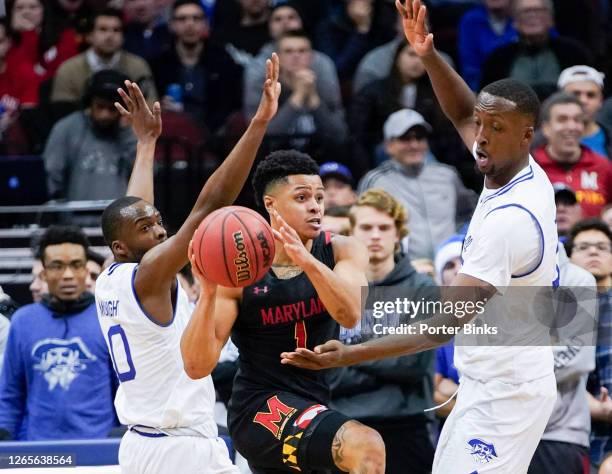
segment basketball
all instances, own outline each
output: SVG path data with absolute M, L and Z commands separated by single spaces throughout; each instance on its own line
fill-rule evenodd
M 208 279 L 222 286 L 229 287 L 242 287 L 247 286 L 261 279 L 270 268 L 275 254 L 274 236 L 269 225 L 261 215 L 250 209 L 239 206 L 230 206 L 219 209 L 208 215 L 200 224 L 193 236 L 193 248 L 196 264 L 201 273 Z

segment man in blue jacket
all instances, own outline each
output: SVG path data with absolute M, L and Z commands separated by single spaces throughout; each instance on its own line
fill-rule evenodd
M 42 277 L 47 282 L 49 291 L 40 302 L 21 307 L 12 317 L 0 381 L 0 439 L 41 440 L 104 438 L 117 423 L 113 403 L 116 382 L 107 348 L 97 318 L 93 294 L 86 292 L 88 240 L 79 228 L 67 226 L 49 228 L 42 236 L 39 246 L 39 255 L 44 267 Z
M 332 386 L 332 407 L 337 410 L 377 430 L 384 439 L 386 450 L 386 474 L 423 474 L 431 472 L 434 450 L 428 426 L 433 419 L 433 411 L 425 414 L 424 410 L 433 406 L 434 350 L 416 354 L 340 368 Z M 340 339 L 347 344 L 355 344 L 380 335 L 387 328 L 396 328 L 424 317 L 423 311 L 413 315 L 395 311 L 379 314 L 377 303 L 407 298 L 415 302 L 437 300 L 439 294 L 438 289 L 428 276 L 417 273 L 406 256 L 400 253 L 400 241 L 407 233 L 407 211 L 397 200 L 381 189 L 371 189 L 364 192 L 350 211 L 351 233 L 368 247 L 369 263 L 366 275 L 370 286 L 365 315 L 358 326 L 352 330 L 341 328 Z

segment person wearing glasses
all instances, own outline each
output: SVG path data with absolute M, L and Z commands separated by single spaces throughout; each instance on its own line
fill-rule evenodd
M 612 233 L 606 224 L 598 219 L 587 219 L 576 224 L 571 231 L 566 246 L 571 262 L 587 270 L 595 277 L 598 294 L 599 316 L 595 368 L 589 380 L 589 388 L 590 392 L 587 396 L 591 415 L 592 425 L 590 443 L 590 453 L 591 463 L 596 467 L 603 463 L 606 457 L 612 454 L 612 400 L 609 394 L 612 390 L 612 334 L 610 330 L 612 323 Z
M 0 380 L 0 440 L 44 440 L 105 438 L 117 423 L 112 401 L 118 384 L 106 344 L 97 319 L 94 296 L 86 291 L 88 239 L 79 228 L 71 226 L 52 226 L 41 237 L 38 253 L 43 265 L 42 279 L 48 284 L 48 294 L 43 294 L 41 302 L 23 306 L 12 317 Z

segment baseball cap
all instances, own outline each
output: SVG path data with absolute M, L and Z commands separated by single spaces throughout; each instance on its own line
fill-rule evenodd
M 120 88 L 125 89 L 124 81 L 130 79 L 126 75 L 118 71 L 110 69 L 105 69 L 94 74 L 90 80 L 88 94 L 91 98 L 95 97 L 105 99 L 113 102 L 122 100 L 121 99 L 116 89 Z
M 559 182 L 553 184 L 553 188 L 555 193 L 555 201 L 560 200 L 564 202 L 572 205 L 577 203 L 577 200 L 575 192 L 573 189 L 564 183 Z
M 561 73 L 558 79 L 558 88 L 561 89 L 571 83 L 581 81 L 590 81 L 595 83 L 602 89 L 604 85 L 605 74 L 589 66 L 583 65 L 577 65 L 564 69 Z
M 346 183 L 352 186 L 354 182 L 354 179 L 351 172 L 345 165 L 335 162 L 326 162 L 320 166 L 319 171 L 320 176 L 323 180 L 326 178 L 334 178 Z
M 384 124 L 383 131 L 385 140 L 388 140 L 400 137 L 413 127 L 418 126 L 425 128 L 430 133 L 432 130 L 431 126 L 427 123 L 422 115 L 415 111 L 410 109 L 402 109 L 389 115 Z

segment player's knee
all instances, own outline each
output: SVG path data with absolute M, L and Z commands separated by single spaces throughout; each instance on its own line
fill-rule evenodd
M 355 429 L 355 436 L 350 437 L 351 442 L 349 443 L 350 451 L 356 454 L 355 464 L 357 468 L 356 472 L 364 472 L 370 474 L 383 474 L 385 470 L 385 447 L 383 439 L 379 433 L 373 429 L 359 424 Z

